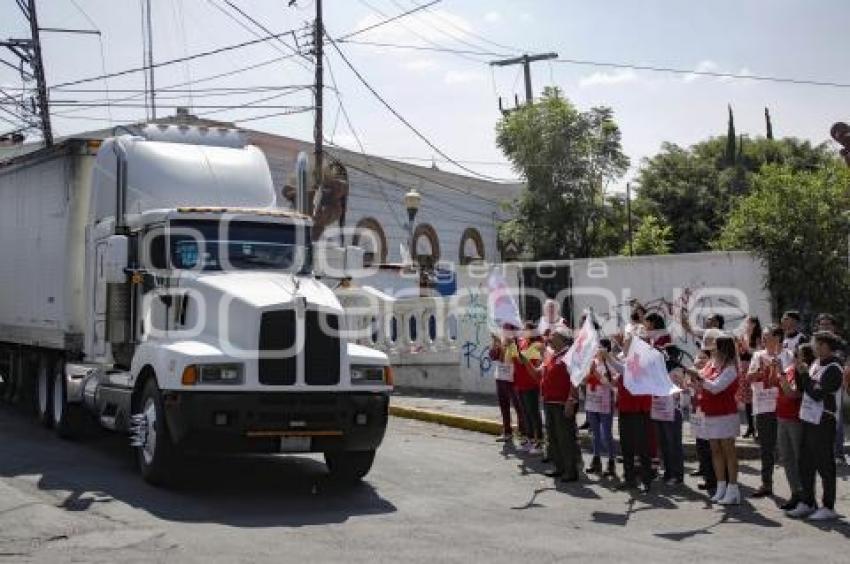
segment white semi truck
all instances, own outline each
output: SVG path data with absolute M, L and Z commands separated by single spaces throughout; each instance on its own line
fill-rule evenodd
M 335 294 L 315 272 L 310 218 L 277 206 L 270 171 L 263 153 L 235 130 L 149 124 L 134 130 L 119 128 L 107 139 L 71 139 L 0 164 L 0 400 L 33 402 L 38 419 L 64 437 L 74 437 L 88 416 L 106 429 L 128 434 L 145 480 L 167 484 L 182 456 L 194 453 L 322 452 L 332 477 L 355 481 L 367 475 L 386 430 L 392 375 L 386 354 L 347 341 L 343 311 Z

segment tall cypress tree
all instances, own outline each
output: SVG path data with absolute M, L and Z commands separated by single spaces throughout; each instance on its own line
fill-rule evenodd
M 728 122 L 727 140 L 726 153 L 726 165 L 731 167 L 736 163 L 736 133 L 734 123 L 734 117 L 731 105 L 728 105 L 728 115 L 729 113 Z
M 772 140 L 774 139 L 771 118 L 768 107 L 765 107 L 766 132 L 767 139 Z

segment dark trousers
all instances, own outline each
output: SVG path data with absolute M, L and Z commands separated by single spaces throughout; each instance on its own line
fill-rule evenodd
M 761 470 L 761 477 L 762 485 L 767 488 L 772 488 L 773 484 L 773 476 L 776 456 L 778 424 L 775 412 L 755 415 L 756 428 L 758 436 L 758 442 L 760 446 Z
M 502 418 L 503 428 L 504 435 L 508 435 L 512 433 L 511 417 L 511 407 L 513 407 L 517 414 L 517 425 L 520 433 L 525 434 L 522 410 L 517 393 L 511 381 L 496 380 L 497 392 L 498 400 Z
M 639 457 L 641 466 L 642 481 L 648 485 L 652 479 L 652 472 L 649 441 L 650 418 L 648 413 L 619 413 L 620 448 L 623 458 L 624 475 L 627 482 L 635 482 L 637 478 L 634 462 L 635 456 Z
M 704 439 L 696 439 L 696 448 L 698 457 L 700 473 L 703 477 L 708 488 L 712 490 L 716 488 L 717 482 L 715 473 L 713 467 L 712 454 L 709 441 Z
M 555 467 L 555 471 L 562 474 L 565 478 L 572 479 L 578 477 L 578 464 L 580 457 L 580 449 L 577 438 L 577 428 L 575 415 L 567 417 L 564 404 L 552 403 L 544 403 L 544 409 L 546 422 L 548 445 L 548 455 Z
M 821 477 L 823 493 L 822 501 L 824 506 L 830 509 L 834 509 L 836 494 L 836 468 L 834 452 L 834 446 L 836 430 L 836 420 L 825 413 L 820 424 L 814 425 L 806 422 L 802 422 L 803 429 L 800 464 L 800 475 L 802 487 L 802 502 L 812 507 L 815 507 L 815 479 L 817 473 Z
M 525 433 L 528 438 L 537 441 L 542 440 L 543 434 L 543 426 L 540 407 L 540 398 L 538 389 L 519 392 L 519 395 L 523 411 L 523 415 L 525 423 Z
M 757 435 L 757 431 L 754 427 L 753 404 L 751 403 L 745 403 L 745 410 L 747 422 L 747 434 L 755 432 Z
M 676 410 L 674 421 L 669 422 L 665 421 L 655 422 L 659 444 L 663 460 L 664 468 L 664 478 L 669 479 L 673 478 L 683 480 L 684 478 L 684 454 L 682 434 L 683 423 L 681 411 Z

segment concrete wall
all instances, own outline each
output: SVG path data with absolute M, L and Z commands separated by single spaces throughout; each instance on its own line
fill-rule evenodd
M 630 298 L 637 299 L 670 320 L 670 329 L 678 344 L 693 351 L 693 339 L 684 333 L 676 320 L 684 307 L 690 313 L 693 324 L 697 326 L 711 313 L 722 313 L 729 321 L 728 328 L 734 330 L 747 314 L 756 314 L 765 322 L 771 320 L 769 296 L 763 286 L 765 271 L 761 264 L 749 253 L 701 253 L 703 254 L 569 261 L 572 271 L 572 289 L 564 289 L 574 298 L 574 312 L 577 320 L 585 309 L 592 308 L 608 334 L 620 330 L 628 318 Z M 383 303 L 379 311 L 351 311 L 350 325 L 366 329 L 358 341 L 384 350 L 390 355 L 399 387 L 486 394 L 494 394 L 493 369 L 488 357 L 491 329 L 489 325 L 487 279 L 492 269 L 499 269 L 510 284 L 517 280 L 520 269 L 535 267 L 539 263 L 509 264 L 462 267 L 458 269 L 458 293 L 448 298 L 404 298 Z M 392 340 L 391 319 L 396 319 L 396 339 Z M 415 339 L 410 332 L 410 323 L 417 325 Z M 350 297 L 348 303 L 355 303 L 357 299 Z M 433 324 L 433 334 L 427 329 Z

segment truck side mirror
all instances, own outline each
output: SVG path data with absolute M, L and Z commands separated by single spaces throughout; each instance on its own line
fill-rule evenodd
M 113 235 L 107 238 L 103 264 L 104 270 L 104 278 L 106 283 L 123 283 L 127 281 L 127 275 L 125 270 L 128 266 L 129 248 L 129 244 L 128 237 L 123 235 Z

